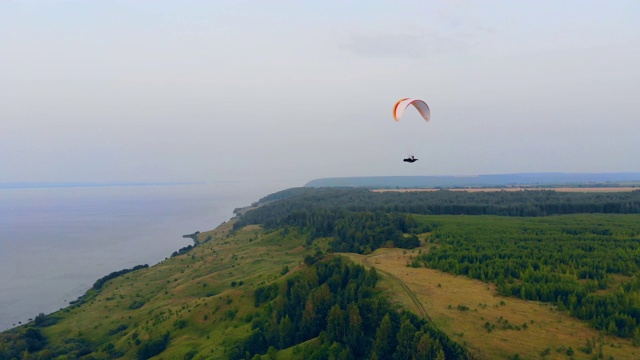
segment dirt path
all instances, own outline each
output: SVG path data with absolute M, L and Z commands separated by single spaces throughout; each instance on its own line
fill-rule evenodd
M 363 258 L 363 262 L 366 266 L 373 267 L 378 271 L 386 276 L 391 280 L 400 286 L 407 294 L 423 318 L 432 323 L 432 321 L 422 303 L 418 298 L 403 281 L 391 273 L 374 266 L 374 265 L 369 262 L 369 259 L 376 256 L 368 256 Z
M 584 346 L 588 340 L 598 339 L 598 349 L 603 352 L 604 358 L 627 359 L 640 359 L 640 353 L 628 340 L 605 335 L 590 327 L 587 323 L 571 317 L 566 313 L 558 310 L 552 305 L 498 295 L 493 284 L 445 273 L 435 269 L 407 267 L 407 263 L 415 255 L 400 249 L 378 249 L 372 255 L 342 254 L 369 268 L 374 267 L 384 280 L 382 288 L 395 300 L 405 305 L 407 309 L 422 317 L 457 341 L 464 344 L 479 360 L 509 359 L 516 355 L 526 358 L 539 358 L 541 353 L 549 353 L 544 359 L 567 359 L 566 349 L 571 348 L 575 350 L 574 359 L 591 360 L 594 356 L 577 350 Z M 492 331 L 486 330 L 490 325 Z

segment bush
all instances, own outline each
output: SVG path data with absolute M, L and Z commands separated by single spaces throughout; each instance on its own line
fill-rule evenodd
M 113 329 L 108 332 L 109 335 L 114 335 L 127 329 L 129 327 L 123 323 L 116 328 Z
M 146 342 L 142 343 L 136 354 L 137 360 L 145 360 L 159 354 L 165 350 L 168 344 L 170 335 L 168 332 L 160 338 L 151 340 Z
M 188 323 L 185 319 L 178 319 L 180 320 L 176 320 L 173 325 L 174 325 L 174 327 L 178 329 L 182 329 L 186 327 Z
M 137 265 L 130 269 L 125 269 L 118 271 L 110 273 L 110 274 L 99 279 L 93 284 L 93 289 L 98 290 L 100 290 L 105 283 L 110 280 L 128 273 L 131 272 L 141 269 L 148 268 L 148 264 L 143 264 L 145 265 Z
M 130 303 L 129 309 L 132 310 L 140 308 L 146 304 L 142 301 L 134 301 L 131 305 Z
M 194 358 L 197 354 L 197 350 L 193 349 L 191 349 L 183 356 L 183 360 L 190 360 Z

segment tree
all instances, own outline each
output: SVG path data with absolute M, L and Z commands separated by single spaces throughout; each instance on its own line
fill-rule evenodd
M 416 331 L 415 327 L 408 318 L 403 320 L 399 331 L 397 335 L 397 346 L 395 351 L 393 355 L 393 360 L 411 360 L 415 349 L 414 339 Z
M 279 349 L 283 349 L 287 347 L 292 344 L 295 338 L 294 327 L 288 314 L 281 321 L 279 325 L 280 340 L 279 341 Z
M 393 327 L 391 319 L 388 312 L 383 318 L 378 327 L 376 331 L 376 334 L 373 345 L 373 352 L 379 360 L 391 360 L 393 352 L 395 348 L 395 336 L 393 336 Z
M 329 341 L 339 342 L 344 343 L 346 336 L 346 330 L 345 313 L 337 303 L 330 309 L 328 317 L 327 334 Z
M 348 305 L 348 330 L 346 336 L 346 342 L 348 346 L 352 349 L 354 355 L 357 357 L 363 354 L 366 345 L 364 339 L 363 322 L 358 306 L 354 303 Z
M 313 337 L 319 330 L 318 317 L 316 313 L 314 305 L 310 296 L 307 300 L 305 307 L 303 311 L 302 316 L 300 327 L 300 334 L 301 340 L 307 339 Z
M 35 326 L 42 326 L 45 324 L 46 320 L 46 316 L 45 314 L 41 312 L 35 317 L 34 322 Z

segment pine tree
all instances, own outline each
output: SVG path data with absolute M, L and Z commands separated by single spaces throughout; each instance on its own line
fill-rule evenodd
M 391 360 L 392 358 L 393 350 L 395 349 L 395 345 L 393 340 L 395 340 L 395 336 L 393 336 L 393 328 L 392 324 L 391 319 L 388 313 L 387 313 L 382 320 L 379 326 L 376 331 L 376 336 L 373 345 L 373 352 L 379 360 Z
M 415 347 L 414 340 L 416 329 L 409 319 L 404 319 L 400 327 L 400 330 L 397 335 L 397 346 L 394 354 L 393 355 L 393 360 L 411 360 L 414 352 Z

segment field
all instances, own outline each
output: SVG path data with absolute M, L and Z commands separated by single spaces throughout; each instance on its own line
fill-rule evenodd
M 571 317 L 549 305 L 497 295 L 493 285 L 461 276 L 450 275 L 437 270 L 422 268 L 411 268 L 406 265 L 420 250 L 427 251 L 428 247 L 409 251 L 399 249 L 380 249 L 368 256 L 348 254 L 353 260 L 380 269 L 385 279 L 383 283 L 388 295 L 415 312 L 419 312 L 411 297 L 393 277 L 402 282 L 422 304 L 434 324 L 456 340 L 466 345 L 478 359 L 506 359 L 516 354 L 525 359 L 569 359 L 567 352 L 570 347 L 573 351 L 573 359 L 592 359 L 601 349 L 604 359 L 636 359 L 640 358 L 640 349 L 631 345 L 631 341 L 609 336 L 603 336 L 584 322 Z M 593 344 L 592 354 L 587 354 L 579 349 L 586 348 L 588 340 Z
M 627 192 L 640 189 L 637 187 L 551 187 L 547 188 L 541 187 L 517 187 L 495 188 L 452 188 L 446 190 L 460 192 L 492 192 L 505 191 L 509 192 L 531 190 L 551 190 L 561 192 L 583 192 L 588 193 L 601 192 L 605 193 L 610 192 Z M 371 190 L 374 192 L 422 192 L 439 191 L 439 188 L 417 188 L 415 189 L 379 189 Z

